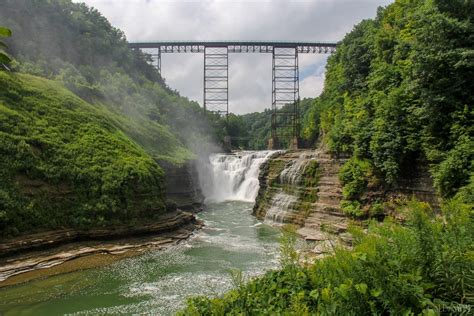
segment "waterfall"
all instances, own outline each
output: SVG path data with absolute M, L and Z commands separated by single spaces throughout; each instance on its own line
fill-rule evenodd
M 280 225 L 278 224 L 283 224 L 285 219 L 297 204 L 297 196 L 280 191 L 273 196 L 271 201 L 271 205 L 266 214 L 265 218 L 265 222 Z
M 207 200 L 218 202 L 228 200 L 237 200 L 254 202 L 258 193 L 259 185 L 258 175 L 260 171 L 260 166 L 276 151 L 243 151 L 230 154 L 214 154 L 209 157 L 209 165 L 207 174 L 207 178 L 202 188 Z
M 298 157 L 287 162 L 284 169 L 280 173 L 278 177 L 280 186 L 274 189 L 275 190 L 269 202 L 270 206 L 266 213 L 265 220 L 266 223 L 279 226 L 287 222 L 289 218 L 297 216 L 299 209 L 300 188 L 304 173 L 310 161 L 316 159 L 316 153 L 301 153 Z
M 279 177 L 280 183 L 284 184 L 293 185 L 299 185 L 305 170 L 310 161 L 316 157 L 316 154 L 303 153 L 295 160 L 291 160 L 280 174 Z

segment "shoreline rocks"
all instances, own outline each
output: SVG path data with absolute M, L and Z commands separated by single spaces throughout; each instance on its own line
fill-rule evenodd
M 103 228 L 84 231 L 70 230 L 64 230 L 34 234 L 13 239 L 0 243 L 0 287 L 5 285 L 4 282 L 13 276 L 41 269 L 47 269 L 75 259 L 97 254 L 122 255 L 127 252 L 134 252 L 139 253 L 149 249 L 159 249 L 176 244 L 190 237 L 196 229 L 200 229 L 203 225 L 192 213 L 177 211 L 169 214 L 165 214 L 156 222 L 133 227 L 116 227 L 108 229 Z

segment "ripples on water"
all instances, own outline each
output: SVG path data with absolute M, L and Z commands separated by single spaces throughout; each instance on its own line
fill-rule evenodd
M 172 314 L 183 306 L 188 297 L 199 295 L 218 295 L 232 288 L 229 269 L 240 269 L 246 278 L 254 277 L 278 266 L 278 242 L 279 231 L 258 222 L 251 214 L 254 199 L 258 192 L 258 175 L 260 166 L 273 152 L 263 151 L 261 152 L 242 152 L 228 155 L 218 154 L 211 156 L 207 168 L 211 173 L 203 178 L 213 180 L 203 187 L 209 201 L 239 200 L 211 204 L 198 216 L 205 221 L 206 226 L 190 239 L 175 247 L 162 251 L 152 251 L 136 257 L 123 260 L 109 266 L 56 276 L 0 290 L 0 315 L 53 315 L 70 314 L 74 315 L 111 314 L 141 314 L 146 313 L 162 315 Z
M 0 314 L 48 315 L 61 314 L 86 315 L 90 314 L 149 313 L 164 315 L 171 314 L 180 308 L 188 297 L 198 295 L 218 295 L 232 288 L 229 269 L 240 269 L 247 278 L 259 275 L 278 266 L 278 231 L 265 225 L 261 225 L 251 214 L 252 203 L 240 202 L 224 202 L 210 205 L 199 217 L 205 221 L 206 226 L 189 240 L 175 247 L 162 251 L 154 251 L 132 258 L 128 258 L 106 267 L 70 273 L 0 290 Z

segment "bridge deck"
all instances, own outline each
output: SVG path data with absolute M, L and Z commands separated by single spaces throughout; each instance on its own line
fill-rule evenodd
M 151 49 L 156 48 L 160 50 L 160 53 L 203 53 L 206 47 L 211 48 L 226 47 L 229 53 L 272 53 L 273 48 L 296 48 L 299 53 L 331 53 L 335 51 L 337 43 L 329 42 L 305 42 L 271 41 L 161 41 L 157 42 L 137 42 L 129 43 L 129 48 L 146 49 Z

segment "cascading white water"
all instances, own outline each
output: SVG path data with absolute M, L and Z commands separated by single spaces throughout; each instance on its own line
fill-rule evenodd
M 302 177 L 307 166 L 312 159 L 315 159 L 315 154 L 302 153 L 298 158 L 298 159 L 290 161 L 289 165 L 287 165 L 285 169 L 279 174 L 280 183 L 285 184 L 294 185 L 298 185 L 301 181 Z
M 259 185 L 258 177 L 261 165 L 276 151 L 243 151 L 230 154 L 212 154 L 209 159 L 210 164 L 208 172 L 208 177 L 210 181 L 204 186 L 203 190 L 207 200 L 215 201 L 236 200 L 254 202 L 258 193 Z
M 289 161 L 279 176 L 279 182 L 283 187 L 276 190 L 278 190 L 272 197 L 269 202 L 270 206 L 266 214 L 265 219 L 266 223 L 278 226 L 284 224 L 286 219 L 293 215 L 298 211 L 297 206 L 300 193 L 299 192 L 298 187 L 301 183 L 305 170 L 311 160 L 316 159 L 316 154 L 302 153 L 297 159 Z M 284 187 L 289 188 L 290 190 L 284 190 Z
M 284 223 L 285 219 L 295 206 L 297 202 L 297 196 L 290 194 L 286 193 L 282 191 L 277 193 L 272 197 L 271 202 L 271 206 L 268 210 L 265 217 L 265 222 L 279 225 Z

